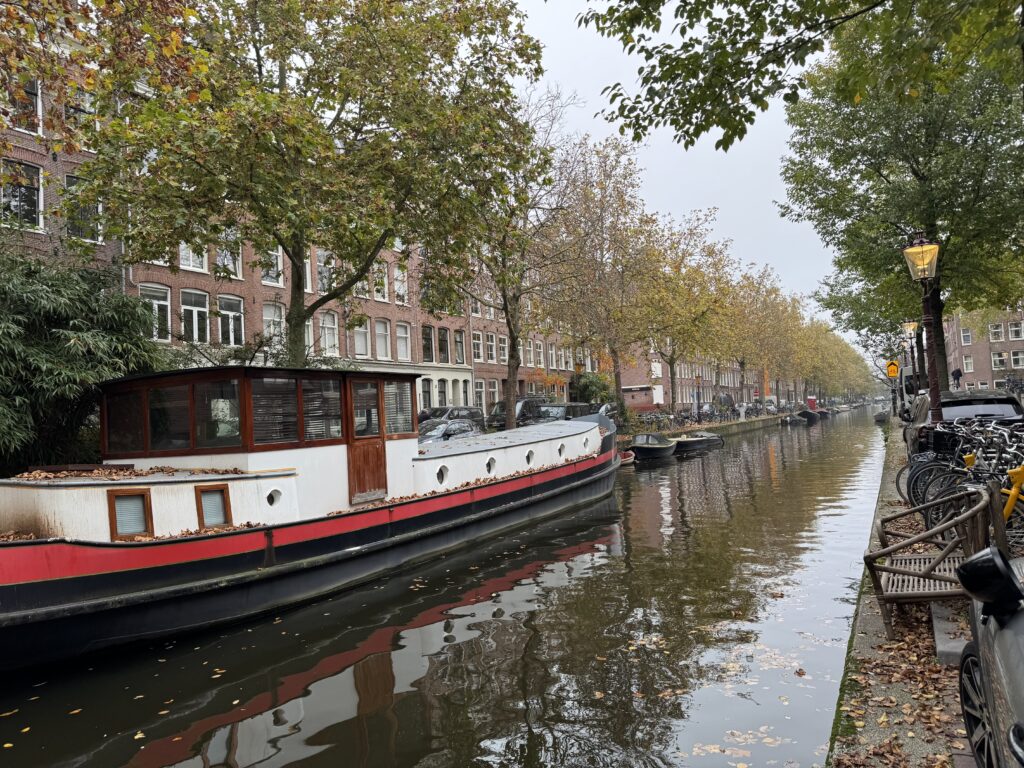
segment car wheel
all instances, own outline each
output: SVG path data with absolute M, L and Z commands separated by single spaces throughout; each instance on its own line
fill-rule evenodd
M 985 698 L 981 666 L 976 644 L 970 641 L 965 648 L 961 656 L 959 671 L 959 688 L 962 714 L 969 742 L 977 764 L 981 768 L 999 768 L 999 758 L 996 751 L 996 737 L 992 727 L 990 710 Z

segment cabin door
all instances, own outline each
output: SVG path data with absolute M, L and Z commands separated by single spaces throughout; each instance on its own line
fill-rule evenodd
M 350 432 L 352 436 L 348 449 L 348 467 L 350 503 L 354 505 L 386 497 L 387 485 L 385 443 L 381 420 L 383 412 L 381 386 L 378 380 L 355 379 L 350 381 Z

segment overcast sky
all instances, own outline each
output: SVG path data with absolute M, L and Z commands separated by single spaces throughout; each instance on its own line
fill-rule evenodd
M 717 237 L 733 241 L 733 253 L 744 261 L 773 266 L 786 290 L 806 294 L 815 290 L 820 279 L 830 271 L 830 257 L 809 225 L 791 223 L 781 218 L 774 201 L 785 199 L 785 188 L 779 176 L 780 159 L 785 152 L 788 132 L 781 103 L 761 115 L 743 140 L 734 145 L 727 153 L 714 149 L 715 136 L 708 136 L 688 151 L 673 142 L 669 131 L 660 131 L 639 148 L 638 157 L 644 172 L 644 195 L 649 209 L 682 219 L 691 209 L 718 208 Z M 579 29 L 575 17 L 587 6 L 583 0 L 518 0 L 528 17 L 528 29 L 544 46 L 545 79 L 568 93 L 575 92 L 582 105 L 568 114 L 568 129 L 602 138 L 616 133 L 616 127 L 595 114 L 606 105 L 601 89 L 618 80 L 628 84 L 634 77 L 638 65 L 623 53 L 619 44 L 601 37 L 590 28 Z

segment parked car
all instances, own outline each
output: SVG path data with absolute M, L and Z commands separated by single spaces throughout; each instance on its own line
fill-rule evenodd
M 456 419 L 452 420 L 429 420 L 420 425 L 420 434 L 418 440 L 419 444 L 422 445 L 440 442 L 483 434 L 483 430 L 471 420 L 465 419 Z
M 547 401 L 543 399 L 534 397 L 517 398 L 515 417 L 517 428 L 537 423 L 539 414 L 538 407 Z M 506 403 L 502 401 L 495 404 L 485 423 L 485 427 L 500 430 L 506 429 Z
M 485 420 L 484 413 L 481 408 L 466 406 L 455 406 L 449 405 L 420 410 L 418 419 L 421 424 L 428 421 L 450 421 L 458 419 L 465 419 L 474 422 L 480 429 L 484 428 Z
M 601 404 L 592 404 L 590 413 L 595 413 L 603 415 L 610 419 L 614 419 L 618 413 L 618 409 L 616 403 L 605 403 Z
M 590 405 L 585 403 L 546 403 L 538 406 L 538 422 L 544 422 L 562 420 L 568 420 L 583 416 L 589 415 L 591 411 Z
M 1021 558 L 1010 562 L 995 546 L 977 553 L 957 569 L 957 575 L 972 601 L 970 615 L 972 639 L 963 650 L 959 667 L 959 685 L 961 708 L 969 743 L 979 766 L 1007 768 L 1024 765 L 1024 612 L 1021 607 L 1024 590 L 1015 572 L 1021 566 Z
M 997 390 L 979 391 L 941 391 L 940 398 L 943 420 L 950 421 L 960 418 L 990 418 L 994 420 L 1021 420 L 1024 415 L 1024 408 L 1014 395 Z M 925 393 L 915 398 L 910 407 L 902 434 L 909 454 L 913 455 L 923 450 L 941 450 L 944 446 L 933 444 L 933 432 L 930 411 L 930 397 Z

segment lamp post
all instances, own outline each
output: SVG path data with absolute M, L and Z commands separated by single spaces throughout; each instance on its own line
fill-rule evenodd
M 913 279 L 921 283 L 922 291 L 922 317 L 926 334 L 925 347 L 927 361 L 931 422 L 937 423 L 942 421 L 941 397 L 936 362 L 934 319 L 929 298 L 931 282 L 935 277 L 940 246 L 920 236 L 902 251 Z
M 914 389 L 914 398 L 920 389 L 916 361 L 915 339 L 919 323 L 915 321 L 906 321 L 902 325 L 908 344 L 912 375 L 911 379 Z
M 697 424 L 702 423 L 701 400 L 701 393 L 702 377 L 700 373 L 695 374 L 696 394 Z

